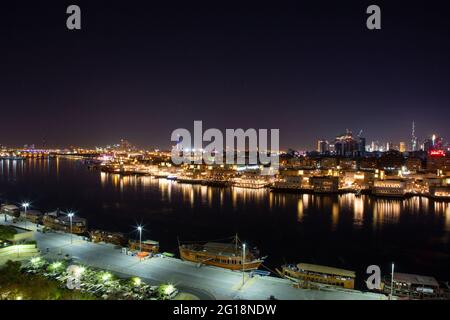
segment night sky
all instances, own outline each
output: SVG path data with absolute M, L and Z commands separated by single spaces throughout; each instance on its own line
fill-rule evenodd
M 367 140 L 410 142 L 411 121 L 415 120 L 419 142 L 434 132 L 450 140 L 450 94 L 450 25 L 448 1 L 274 1 L 270 2 L 230 1 L 73 1 L 21 1 L 16 4 L 0 4 L 0 105 L 1 111 L 0 144 L 10 146 L 33 144 L 40 148 L 44 138 L 48 147 L 61 147 L 73 145 L 92 146 L 114 143 L 123 137 L 139 146 L 169 148 L 171 131 L 179 127 L 192 128 L 194 120 L 203 120 L 205 128 L 279 128 L 282 148 L 314 148 L 318 138 L 330 139 L 348 128 L 357 133 L 363 128 Z M 82 31 L 69 31 L 66 27 L 66 7 L 71 4 L 80 5 L 82 12 Z M 366 28 L 366 7 L 377 3 L 382 9 L 382 30 L 371 31 Z

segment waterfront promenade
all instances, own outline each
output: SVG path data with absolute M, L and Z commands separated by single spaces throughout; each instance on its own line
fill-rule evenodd
M 294 288 L 289 280 L 273 277 L 258 277 L 249 278 L 247 275 L 245 283 L 242 287 L 242 273 L 209 266 L 198 267 L 196 264 L 178 259 L 165 257 L 159 257 L 141 261 L 137 258 L 123 254 L 121 250 L 110 244 L 94 243 L 84 240 L 76 235 L 72 236 L 73 241 L 72 245 L 70 234 L 52 232 L 50 233 L 35 232 L 35 238 L 43 256 L 50 260 L 61 259 L 67 254 L 77 263 L 97 268 L 105 269 L 124 277 L 137 276 L 151 284 L 172 283 L 182 291 L 190 292 L 202 299 L 222 299 L 226 300 L 241 299 L 256 300 L 260 299 L 265 300 L 272 296 L 281 300 L 375 300 L 388 299 L 384 295 L 354 291 L 339 291 L 334 289 L 310 290 Z M 10 220 L 4 223 L 4 216 L 0 215 L 0 224 L 12 224 Z M 27 228 L 36 230 L 36 226 L 28 222 Z M 25 227 L 23 221 L 14 225 Z

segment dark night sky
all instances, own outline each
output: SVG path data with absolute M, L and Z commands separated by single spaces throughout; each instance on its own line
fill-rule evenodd
M 274 1 L 270 2 L 230 1 L 73 1 L 22 1 L 15 5 L 0 3 L 0 105 L 1 111 L 0 144 L 14 146 L 33 143 L 40 147 L 45 136 L 48 146 L 84 145 L 89 146 L 109 144 L 125 138 L 138 145 L 168 147 L 172 130 L 181 127 L 192 128 L 193 120 L 203 120 L 206 128 L 280 128 L 281 147 L 313 148 L 318 138 L 330 138 L 350 127 L 356 133 L 362 128 L 368 140 L 409 141 L 412 120 L 416 120 L 419 139 L 434 132 L 449 140 L 450 26 L 448 1 Z M 82 8 L 82 31 L 66 30 L 66 6 L 77 3 Z M 366 30 L 366 7 L 377 3 L 382 9 L 382 31 Z

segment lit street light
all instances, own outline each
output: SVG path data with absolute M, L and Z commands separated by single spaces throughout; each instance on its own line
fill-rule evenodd
M 393 296 L 393 292 L 394 280 L 394 263 L 392 263 L 391 281 L 391 287 L 390 298 L 392 301 Z
M 72 230 L 72 219 L 74 215 L 75 214 L 71 212 L 66 215 L 69 217 L 70 221 L 70 236 L 71 244 L 73 243 Z
M 245 283 L 245 253 L 246 244 L 244 243 L 242 246 L 242 276 L 242 285 L 246 284 Z
M 137 229 L 139 232 L 139 238 L 140 248 L 140 252 L 142 252 L 142 230 L 143 230 L 142 226 L 138 226 Z
M 30 204 L 28 202 L 24 202 L 23 204 L 22 202 L 22 206 L 24 209 L 25 225 L 25 229 L 27 226 L 27 208 L 28 208 Z

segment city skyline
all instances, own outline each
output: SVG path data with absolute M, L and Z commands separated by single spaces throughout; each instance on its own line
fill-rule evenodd
M 2 17 L 0 34 L 6 43 L 0 55 L 3 61 L 0 98 L 4 119 L 0 128 L 1 144 L 9 146 L 42 145 L 53 147 L 107 145 L 124 137 L 140 147 L 154 146 L 164 149 L 171 148 L 170 133 L 177 128 L 191 128 L 193 120 L 202 120 L 209 128 L 280 128 L 280 148 L 315 150 L 318 139 L 334 137 L 348 128 L 356 132 L 362 129 L 368 143 L 378 140 L 410 143 L 411 122 L 416 121 L 416 136 L 421 140 L 435 133 L 447 139 L 450 133 L 446 120 L 449 116 L 449 46 L 447 38 L 450 23 L 445 15 L 446 2 L 437 2 L 425 12 L 421 6 L 381 3 L 383 14 L 383 29 L 372 32 L 365 27 L 367 3 L 347 4 L 303 4 L 290 2 L 279 7 L 226 4 L 219 11 L 206 4 L 153 5 L 141 3 L 137 6 L 118 4 L 89 3 L 80 1 L 83 23 L 80 31 L 68 31 L 65 27 L 65 4 L 52 5 L 30 4 L 25 10 L 18 5 L 7 4 L 7 16 Z
M 364 140 L 364 150 L 369 152 L 378 151 L 398 150 L 403 152 L 408 151 L 418 151 L 423 150 L 427 151 L 426 144 L 436 138 L 440 140 L 440 149 L 448 150 L 450 146 L 447 139 L 435 133 L 422 137 L 417 137 L 415 129 L 415 121 L 414 124 L 414 128 L 409 139 L 398 141 L 392 139 L 382 140 L 374 138 L 369 140 L 365 136 L 362 129 L 360 131 L 356 136 L 351 129 L 345 129 L 346 133 L 342 133 L 342 135 L 348 134 L 352 135 L 356 138 L 362 137 Z M 153 145 L 138 145 L 131 142 L 126 138 L 122 138 L 117 141 L 109 142 L 102 145 L 98 144 L 82 145 L 66 145 L 54 146 L 48 145 L 45 139 L 39 143 L 26 143 L 22 145 L 9 145 L 0 141 L 0 147 L 6 148 L 29 149 L 56 149 L 79 148 L 111 148 L 115 146 L 119 146 L 123 143 L 128 144 L 134 148 L 143 149 L 157 149 L 169 151 L 175 146 L 175 142 L 172 141 L 168 147 L 162 147 Z M 321 144 L 326 144 L 326 149 L 329 149 L 332 144 L 333 146 L 341 134 L 337 134 L 333 137 L 328 138 L 319 138 L 315 140 L 315 145 L 307 148 L 296 148 L 290 147 L 280 148 L 280 151 L 285 152 L 289 150 L 306 151 L 318 151 L 325 146 L 318 146 Z M 413 138 L 416 144 L 413 147 Z
M 373 301 L 391 307 L 398 301 L 450 301 L 450 41 L 449 1 L 378 0 L 336 1 L 158 1 L 65 0 L 56 2 L 28 1 L 0 3 L 0 293 L 0 300 L 35 301 L 93 300 L 110 308 L 116 300 L 146 304 L 142 311 L 160 311 L 172 318 L 263 316 L 286 319 L 312 301 Z M 401 312 L 415 309 L 410 302 Z M 325 308 L 335 315 L 337 308 Z

